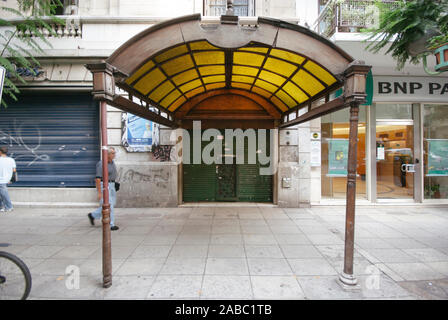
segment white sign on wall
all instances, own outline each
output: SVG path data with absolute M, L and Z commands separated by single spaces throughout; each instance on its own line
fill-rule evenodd
M 6 69 L 2 66 L 0 66 L 0 102 L 2 98 L 2 93 L 3 89 L 5 76 L 6 72 Z
M 426 77 L 378 76 L 373 76 L 374 82 L 374 89 L 373 102 L 444 102 L 448 101 L 448 77 Z
M 310 165 L 313 167 L 317 167 L 321 166 L 321 136 L 320 132 L 312 132 L 311 135 L 311 148 L 310 161 Z

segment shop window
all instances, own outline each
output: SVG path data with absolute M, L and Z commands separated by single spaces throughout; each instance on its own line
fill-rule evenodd
M 227 0 L 206 0 L 204 8 L 204 15 L 209 16 L 220 16 L 226 14 L 227 4 Z M 255 12 L 254 0 L 234 0 L 233 5 L 234 15 L 239 16 L 254 16 Z
M 412 113 L 412 108 L 410 104 L 376 104 L 376 120 L 386 120 L 391 119 L 398 120 L 396 119 L 407 120 L 413 120 Z
M 424 108 L 424 195 L 425 199 L 448 199 L 448 105 L 425 105 Z
M 321 118 L 321 132 L 322 142 L 321 155 L 322 159 L 321 170 L 321 189 L 322 199 L 346 199 L 347 177 L 348 149 L 349 141 L 349 109 L 344 109 L 339 111 L 326 115 Z M 366 107 L 360 107 L 358 130 L 358 140 L 357 159 L 358 163 L 357 170 L 357 181 L 356 190 L 357 198 L 366 199 Z

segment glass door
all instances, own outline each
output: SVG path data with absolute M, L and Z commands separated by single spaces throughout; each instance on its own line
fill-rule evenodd
M 376 164 L 377 180 L 377 199 L 414 199 L 414 175 L 415 171 L 414 158 L 414 126 L 412 121 L 381 121 L 377 120 L 376 125 Z

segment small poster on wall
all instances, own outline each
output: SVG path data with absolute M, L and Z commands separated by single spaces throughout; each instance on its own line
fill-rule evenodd
M 123 113 L 122 117 L 123 127 L 122 143 L 128 152 L 149 152 L 152 150 L 152 146 L 158 144 L 158 125 L 148 120 L 141 118 L 130 113 Z
M 329 149 L 329 159 L 328 172 L 328 176 L 347 176 L 348 157 L 348 153 L 349 143 L 348 139 L 328 139 Z
M 448 139 L 427 139 L 428 145 L 428 169 L 427 176 L 448 176 Z

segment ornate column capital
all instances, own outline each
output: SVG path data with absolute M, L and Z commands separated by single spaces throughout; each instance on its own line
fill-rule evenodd
M 365 64 L 364 61 L 356 60 L 351 63 L 344 72 L 345 83 L 344 84 L 344 99 L 347 104 L 355 103 L 360 104 L 364 103 L 366 100 L 366 77 L 371 68 L 371 66 Z

